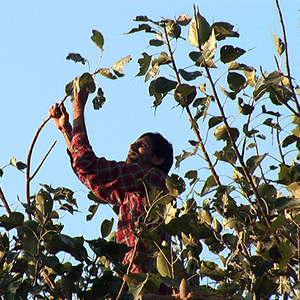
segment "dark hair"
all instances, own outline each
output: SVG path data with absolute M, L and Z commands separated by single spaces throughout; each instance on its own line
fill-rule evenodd
M 165 139 L 160 133 L 156 133 L 148 132 L 143 134 L 140 138 L 144 137 L 145 136 L 149 136 L 151 139 L 153 144 L 152 146 L 152 150 L 155 155 L 159 158 L 163 158 L 165 159 L 163 163 L 162 164 L 157 166 L 157 168 L 161 170 L 166 174 L 168 174 L 169 170 L 170 170 L 173 163 L 173 149 L 172 144 Z

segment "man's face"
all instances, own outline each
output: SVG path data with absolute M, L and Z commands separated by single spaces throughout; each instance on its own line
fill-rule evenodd
M 132 144 L 131 144 L 129 148 L 130 148 L 126 159 L 126 163 L 142 163 L 147 164 L 151 166 L 154 166 L 157 159 L 157 158 L 153 153 L 152 149 L 153 145 L 152 139 L 148 136 L 145 136 L 140 138 Z

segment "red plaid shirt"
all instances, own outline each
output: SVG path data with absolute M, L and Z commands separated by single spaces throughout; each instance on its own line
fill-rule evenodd
M 133 233 L 135 230 L 135 223 L 144 212 L 144 207 L 146 203 L 145 183 L 148 189 L 153 186 L 160 190 L 164 190 L 166 175 L 160 170 L 144 164 L 134 163 L 130 164 L 123 162 L 109 161 L 102 157 L 98 158 L 93 151 L 91 146 L 88 140 L 86 131 L 84 127 L 79 126 L 73 129 L 73 138 L 70 147 L 70 154 L 72 158 L 72 166 L 74 171 L 82 183 L 92 191 L 99 198 L 112 204 L 119 206 L 119 215 L 116 236 L 117 242 L 124 243 L 130 247 L 134 247 L 136 237 Z M 132 272 L 146 272 L 148 268 L 144 265 L 133 265 Z M 125 255 L 123 263 L 127 263 L 131 260 L 133 249 Z M 137 247 L 137 254 L 141 252 L 145 252 L 145 248 L 142 244 Z

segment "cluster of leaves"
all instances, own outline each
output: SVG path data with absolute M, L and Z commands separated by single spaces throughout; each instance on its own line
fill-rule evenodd
M 139 27 L 129 30 L 130 34 L 143 31 L 155 37 L 149 40 L 150 47 L 165 47 L 158 55 L 144 52 L 138 62 L 140 69 L 137 76 L 144 76 L 149 85 L 149 95 L 154 97 L 153 107 L 157 110 L 166 96 L 172 95 L 176 104 L 185 111 L 195 134 L 195 140 L 188 141 L 192 147 L 176 157 L 176 167 L 180 166 L 186 159 L 193 160 L 194 169 L 187 171 L 184 180 L 177 175 L 168 176 L 167 185 L 169 193 L 165 195 L 154 189 L 148 190 L 148 201 L 143 219 L 136 222 L 137 241 L 143 240 L 146 246 L 154 252 L 154 263 L 148 274 L 132 274 L 129 266 L 121 264 L 128 247 L 115 243 L 112 233 L 113 220 L 104 220 L 101 226 L 101 237 L 89 242 L 82 237 L 71 237 L 62 233 L 63 225 L 54 222 L 60 217 L 54 207 L 55 202 L 71 213 L 77 208 L 72 191 L 65 188 L 54 189 L 46 184 L 25 208 L 28 215 L 28 221 L 21 212 L 10 212 L 0 217 L 0 225 L 6 232 L 0 234 L 0 292 L 3 299 L 71 299 L 74 293 L 78 299 L 130 299 L 144 293 L 157 293 L 162 282 L 177 292 L 184 277 L 192 294 L 202 290 L 210 291 L 228 298 L 245 299 L 267 299 L 284 295 L 285 299 L 298 297 L 300 238 L 299 218 L 300 166 L 297 162 L 300 148 L 300 106 L 298 102 L 299 95 L 288 66 L 283 72 L 278 62 L 276 70 L 268 73 L 237 61 L 247 53 L 244 49 L 227 44 L 227 39 L 240 37 L 234 26 L 226 22 L 216 22 L 210 25 L 195 6 L 193 18 L 183 15 L 175 20 L 165 19 L 154 21 L 146 16 L 138 16 Z M 95 75 L 100 74 L 112 79 L 122 74 L 124 64 L 130 60 L 129 56 L 109 68 L 97 69 L 92 73 L 88 72 L 66 86 L 67 95 L 73 95 L 77 88 L 85 87 L 91 94 L 96 91 Z M 192 66 L 179 68 L 175 55 L 182 42 L 185 46 L 188 41 L 196 49 L 188 54 Z M 282 57 L 286 52 L 286 42 L 273 34 L 278 56 Z M 102 202 L 90 193 L 89 198 L 95 202 L 90 208 L 87 220 L 92 219 Z M 93 31 L 92 41 L 103 51 L 104 38 L 99 32 Z M 171 243 L 160 244 L 158 237 L 162 230 L 170 235 Z M 80 54 L 68 54 L 68 59 L 85 64 L 87 60 Z M 72 259 L 66 262 L 60 257 L 60 253 L 69 255 Z M 183 37 L 184 27 L 188 26 L 187 40 Z M 173 199 L 184 200 L 181 208 Z M 103 104 L 99 98 L 94 104 L 99 108 Z M 98 90 L 97 97 L 104 98 L 103 91 Z M 160 75 L 167 67 L 173 72 Z M 216 81 L 212 75 L 212 70 L 219 75 Z M 87 244 L 94 255 L 88 255 Z
M 191 287 L 198 280 L 197 276 L 211 279 L 210 287 L 216 286 L 216 290 L 225 296 L 268 298 L 275 295 L 283 295 L 293 297 L 297 296 L 297 282 L 300 277 L 299 260 L 299 194 L 300 188 L 298 154 L 300 149 L 299 138 L 299 126 L 300 108 L 298 100 L 299 94 L 288 67 L 284 72 L 278 62 L 275 71 L 268 73 L 239 62 L 247 50 L 225 43 L 230 38 L 239 38 L 239 33 L 234 30 L 234 26 L 226 22 L 216 22 L 210 25 L 194 6 L 194 18 L 183 15 L 176 20 L 164 19 L 155 22 L 146 16 L 138 16 L 135 20 L 142 24 L 128 32 L 131 33 L 143 31 L 156 37 L 149 40 L 149 46 L 165 48 L 157 55 L 144 52 L 139 60 L 140 70 L 137 76 L 145 76 L 145 82 L 149 82 L 149 95 L 154 97 L 153 105 L 156 110 L 166 96 L 172 95 L 177 104 L 186 112 L 191 124 L 191 129 L 195 132 L 196 140 L 189 141 L 193 150 L 185 151 L 176 157 L 177 168 L 187 158 L 192 159 L 196 168 L 185 173 L 185 177 L 190 184 L 187 200 L 183 207 L 174 212 L 173 217 L 166 222 L 165 227 L 179 243 L 179 248 L 185 255 L 183 260 Z M 188 41 L 196 49 L 188 54 L 193 66 L 179 67 L 175 55 L 183 40 L 182 36 L 183 28 L 188 25 Z M 282 58 L 286 50 L 286 41 L 273 34 L 277 55 Z M 202 260 L 200 255 L 203 249 L 208 249 L 211 261 Z M 217 80 L 212 77 L 212 70 L 219 73 Z M 203 168 L 203 158 L 210 172 Z M 201 129 L 197 123 L 202 120 Z M 164 69 L 168 72 L 161 76 Z M 222 149 L 216 150 L 219 144 Z
M 96 86 L 98 85 L 96 96 L 92 99 L 93 106 L 95 110 L 101 109 L 106 100 L 104 93 L 101 87 L 100 83 L 95 81 L 95 75 L 99 74 L 105 77 L 113 80 L 124 76 L 124 67 L 131 59 L 130 55 L 123 58 L 114 63 L 111 67 L 105 68 L 99 67 L 101 62 L 104 49 L 104 37 L 100 32 L 96 30 L 92 30 L 92 34 L 91 39 L 94 43 L 101 51 L 99 62 L 93 73 L 89 71 L 82 74 L 79 78 L 79 84 L 78 88 L 85 88 L 92 95 L 96 90 Z M 80 55 L 79 53 L 69 53 L 66 58 L 67 60 L 71 60 L 75 62 L 75 63 L 79 62 L 85 65 L 87 62 L 89 66 L 90 65 L 88 60 Z M 73 80 L 67 84 L 65 90 L 67 95 L 74 97 L 76 90 L 75 80 Z
M 31 206 L 25 208 L 30 217 L 27 221 L 23 213 L 15 211 L 0 217 L 0 225 L 6 232 L 0 234 L 0 281 L 1 299 L 28 299 L 32 297 L 36 299 L 72 299 L 72 294 L 76 292 L 80 299 L 101 299 L 106 296 L 117 294 L 122 282 L 121 278 L 114 275 L 110 267 L 110 263 L 120 265 L 127 250 L 127 246 L 118 244 L 113 241 L 108 241 L 103 238 L 87 241 L 82 236 L 72 237 L 62 233 L 63 225 L 54 221 L 59 219 L 58 209 L 54 209 L 54 204 L 59 204 L 59 209 L 67 210 L 71 213 L 76 210 L 77 205 L 72 191 L 66 188 L 53 188 L 48 185 L 44 185 L 35 196 Z M 102 232 L 110 232 L 107 219 L 102 226 Z M 90 259 L 88 254 L 87 244 L 95 255 Z M 64 262 L 67 254 L 72 258 Z

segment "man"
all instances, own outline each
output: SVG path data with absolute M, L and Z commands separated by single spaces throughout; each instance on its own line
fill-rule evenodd
M 86 90 L 79 90 L 76 94 L 72 102 L 73 108 L 73 129 L 69 121 L 69 116 L 64 106 L 56 104 L 49 110 L 49 114 L 54 120 L 55 125 L 63 134 L 67 144 L 69 153 L 71 157 L 72 167 L 75 173 L 83 184 L 89 188 L 97 197 L 111 204 L 119 206 L 119 215 L 116 236 L 117 242 L 124 243 L 133 249 L 125 255 L 123 263 L 130 263 L 133 259 L 133 254 L 135 254 L 135 258 L 140 254 L 146 252 L 146 248 L 142 242 L 138 244 L 135 250 L 136 234 L 135 221 L 142 221 L 145 212 L 144 208 L 146 204 L 146 190 L 150 191 L 152 186 L 161 191 L 166 190 L 165 183 L 166 176 L 172 165 L 173 159 L 173 152 L 172 145 L 158 133 L 147 133 L 143 135 L 131 145 L 125 162 L 109 161 L 103 157 L 99 158 L 95 155 L 89 143 L 86 130 L 84 116 L 84 109 L 88 98 L 88 94 Z M 150 259 L 146 259 L 142 264 L 132 264 L 131 272 L 139 273 L 148 271 L 147 266 Z

